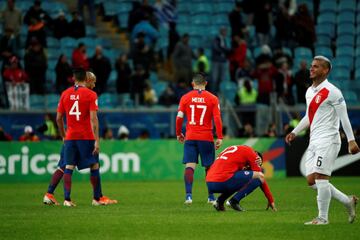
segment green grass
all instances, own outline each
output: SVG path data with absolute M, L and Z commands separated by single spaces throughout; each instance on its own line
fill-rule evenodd
M 183 182 L 179 181 L 167 182 L 103 182 L 103 190 L 105 194 L 119 200 L 118 205 L 95 207 L 91 206 L 91 192 L 89 183 L 73 182 L 72 197 L 78 206 L 74 208 L 66 208 L 62 206 L 46 206 L 42 204 L 42 197 L 47 187 L 47 183 L 37 184 L 0 184 L 0 239 L 77 239 L 207 239 L 251 239 L 255 240 L 262 239 L 336 239 L 343 240 L 360 239 L 360 220 L 352 224 L 347 224 L 347 216 L 343 206 L 339 203 L 333 200 L 330 207 L 330 224 L 326 226 L 304 226 L 303 223 L 317 215 L 316 198 L 316 193 L 305 185 L 305 178 L 290 178 L 269 181 L 279 212 L 265 211 L 266 200 L 261 190 L 257 190 L 242 201 L 242 206 L 246 208 L 246 212 L 236 212 L 230 209 L 225 212 L 216 212 L 213 207 L 205 203 L 207 197 L 205 184 L 199 181 L 194 184 L 193 199 L 193 206 L 184 206 Z M 344 192 L 360 194 L 359 178 L 346 178 L 334 177 L 332 183 Z M 58 200 L 62 200 L 62 183 L 56 194 Z

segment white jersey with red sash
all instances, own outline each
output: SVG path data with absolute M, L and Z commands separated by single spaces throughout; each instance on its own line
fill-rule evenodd
M 316 87 L 309 87 L 306 92 L 307 114 L 309 119 L 310 127 L 310 143 L 322 143 L 326 142 L 337 143 L 341 143 L 339 129 L 340 120 L 335 108 L 339 105 L 346 105 L 341 91 L 327 80 L 326 80 Z

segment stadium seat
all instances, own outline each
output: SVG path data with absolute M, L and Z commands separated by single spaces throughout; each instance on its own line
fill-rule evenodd
M 351 69 L 352 71 L 353 67 L 353 57 L 345 56 L 340 56 L 342 57 L 337 57 L 332 61 L 332 65 L 335 67 L 346 67 Z
M 119 99 L 119 106 L 122 106 L 124 108 L 133 108 L 134 106 L 134 102 L 131 98 L 130 94 L 126 93 L 122 94 L 120 94 L 118 95 Z
M 354 35 L 350 34 L 343 34 L 345 35 L 341 35 L 337 37 L 336 42 L 337 47 L 347 46 L 350 47 L 354 47 L 354 43 L 355 43 L 354 39 Z
M 219 26 L 217 26 L 217 27 L 219 30 L 220 26 L 228 26 L 229 24 L 229 22 L 226 14 L 214 14 L 211 18 L 212 23 Z
M 335 79 L 336 80 L 342 80 L 340 81 L 346 80 L 350 80 L 350 72 L 347 68 L 343 67 L 335 68 L 334 66 L 334 68 L 331 72 L 331 77 Z
M 237 84 L 231 81 L 224 81 L 220 83 L 220 87 L 221 93 L 231 104 L 234 104 L 235 95 L 236 95 L 238 87 L 237 88 Z
M 189 24 L 191 20 L 191 18 L 189 14 L 188 13 L 184 14 L 186 13 L 182 14 L 179 14 L 177 22 L 178 26 L 184 24 Z
M 286 47 L 282 47 L 282 49 L 283 53 L 284 53 L 290 56 L 291 58 L 293 56 L 292 51 L 291 49 Z
M 53 59 L 48 59 L 48 70 L 51 71 L 55 71 L 56 63 L 57 65 L 57 60 Z
M 339 13 L 354 13 L 356 10 L 356 1 L 352 1 L 346 0 L 348 1 L 339 1 L 338 9 Z
M 354 91 L 348 90 L 344 91 L 342 91 L 342 92 L 347 104 L 352 105 L 358 104 L 358 99 L 357 95 Z
M 316 25 L 316 35 L 319 36 L 328 36 L 329 38 L 333 38 L 335 35 L 335 24 L 325 23 L 320 24 Z
M 51 37 L 47 37 L 47 46 L 50 48 L 60 48 L 60 41 L 58 39 Z
M 111 48 L 112 46 L 110 40 L 103 38 L 97 38 L 95 39 L 96 45 L 100 45 L 104 48 Z
M 333 57 L 333 53 L 330 47 L 326 47 L 322 46 L 320 47 L 316 47 L 315 50 L 315 55 L 322 55 L 329 58 L 330 59 L 334 58 Z
M 337 18 L 337 23 L 340 24 L 346 24 L 344 23 L 354 24 L 355 22 L 355 13 L 353 12 L 343 12 L 339 14 Z
M 100 95 L 98 99 L 99 107 L 101 109 L 110 109 L 114 108 L 118 106 L 117 95 L 115 94 L 108 93 L 104 93 Z
M 335 24 L 336 22 L 336 14 L 333 12 L 326 12 L 321 14 L 320 14 L 317 19 L 317 22 L 318 24 L 322 24 L 326 23 Z
M 348 80 L 350 81 L 343 81 L 341 84 L 341 90 L 352 90 L 358 92 L 359 92 L 360 88 L 360 82 L 352 80 Z
M 360 69 L 358 68 L 356 68 L 355 71 L 355 80 L 356 82 L 360 82 Z M 357 64 L 359 64 L 360 66 L 359 62 L 359 60 Z
M 57 60 L 59 57 L 61 53 L 61 51 L 57 48 L 48 48 L 47 53 L 47 58 L 50 60 Z
M 191 22 L 192 24 L 203 25 L 205 26 L 206 25 L 209 23 L 209 14 L 203 13 L 199 14 L 196 14 L 191 17 Z
M 223 13 L 228 14 L 234 7 L 234 3 L 228 2 L 220 2 L 222 3 L 218 3 L 214 5 L 214 9 L 219 13 Z
M 191 7 L 190 8 L 188 2 L 183 1 L 179 1 L 177 5 L 177 10 L 180 17 L 180 14 L 184 12 L 188 13 Z
M 56 94 L 47 94 L 45 97 L 45 108 L 49 110 L 49 109 L 54 110 L 56 109 L 60 98 L 60 95 Z
M 73 38 L 69 37 L 63 37 L 65 38 L 61 38 L 60 43 L 61 43 L 61 47 L 64 48 L 72 48 L 72 49 L 76 47 L 77 47 L 77 40 Z
M 317 46 L 319 46 L 330 47 L 331 45 L 331 40 L 330 36 L 326 35 L 319 35 L 317 36 L 317 40 L 315 44 Z
M 345 46 L 339 46 L 336 50 L 336 57 L 344 57 L 342 56 L 349 57 L 354 57 L 354 49 L 353 47 Z
M 88 25 L 86 25 L 86 36 L 92 38 L 96 38 L 97 34 L 96 32 L 96 28 L 92 26 Z M 127 18 L 127 15 L 126 16 Z
M 312 58 L 312 53 L 311 49 L 304 47 L 296 47 L 294 50 L 294 57 L 297 58 L 301 57 L 306 58 Z
M 355 28 L 354 24 L 350 23 L 342 23 L 337 25 L 337 35 L 340 36 L 346 34 L 350 34 L 354 35 L 355 33 Z
M 116 15 L 120 12 L 119 9 L 120 9 L 122 4 L 116 2 L 110 1 L 106 1 L 103 3 L 104 11 L 105 16 L 112 16 Z
M 31 94 L 30 97 L 30 108 L 33 109 L 44 109 L 45 105 L 45 101 L 44 101 L 45 99 L 43 95 Z
M 194 14 L 204 13 L 208 15 L 213 13 L 213 5 L 208 3 L 209 2 L 196 2 L 198 3 L 193 3 L 190 10 L 191 13 Z
M 76 45 L 78 45 L 80 43 L 84 43 L 87 48 L 94 48 L 96 47 L 96 43 L 95 39 L 97 38 L 85 37 L 83 38 L 81 38 L 77 39 L 77 41 Z
M 116 88 L 117 74 L 116 70 L 112 70 L 109 77 L 107 84 L 107 91 L 110 92 L 116 92 Z
M 168 84 L 166 82 L 158 81 L 157 83 L 152 86 L 155 91 L 157 96 L 159 96 L 163 93 L 166 88 Z
M 320 13 L 331 12 L 336 13 L 337 11 L 337 3 L 336 1 L 328 0 L 326 1 L 322 1 L 320 2 L 319 11 Z

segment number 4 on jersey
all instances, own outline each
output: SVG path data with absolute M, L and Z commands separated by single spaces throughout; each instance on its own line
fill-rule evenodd
M 79 105 L 78 101 L 75 101 L 71 108 L 69 112 L 69 115 L 74 115 L 76 116 L 76 120 L 79 121 L 80 121 L 80 117 L 81 113 L 79 110 Z

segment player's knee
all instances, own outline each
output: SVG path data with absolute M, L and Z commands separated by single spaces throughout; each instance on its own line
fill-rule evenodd
M 99 164 L 97 163 L 93 164 L 90 166 L 91 171 L 92 170 L 96 170 L 99 169 Z
M 66 165 L 66 169 L 74 170 L 75 166 L 73 165 Z
M 261 172 L 254 172 L 253 174 L 253 178 L 257 178 L 258 179 L 262 182 L 266 181 L 265 180 L 264 174 Z

